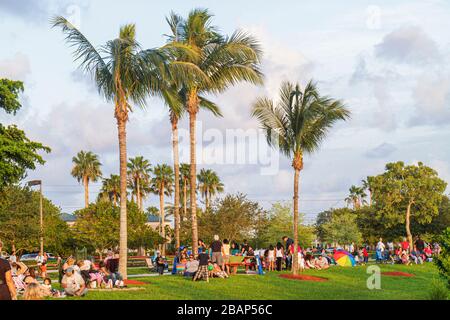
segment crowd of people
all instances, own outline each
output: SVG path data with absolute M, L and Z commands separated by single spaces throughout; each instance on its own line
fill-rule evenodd
M 18 295 L 22 295 L 24 300 L 39 300 L 47 297 L 62 298 L 68 296 L 83 296 L 87 294 L 88 289 L 103 288 L 121 288 L 125 287 L 123 279 L 121 275 L 118 271 L 119 261 L 119 257 L 117 253 L 109 251 L 106 258 L 102 260 L 97 264 L 87 259 L 77 260 L 70 256 L 64 263 L 60 257 L 57 258 L 56 264 L 58 268 L 60 286 L 62 290 L 57 290 L 52 287 L 52 280 L 48 277 L 47 270 L 48 257 L 46 253 L 40 253 L 35 257 L 36 267 L 29 267 L 23 262 L 13 253 L 10 255 L 8 260 L 0 258 L 0 300 L 16 300 Z M 2 252 L 2 244 L 0 241 L 0 252 Z
M 47 264 L 49 258 L 46 253 L 39 253 L 35 259 L 36 267 L 29 267 L 18 258 L 14 252 L 10 255 L 8 260 L 0 258 L 0 300 L 17 299 L 17 295 L 23 295 L 24 299 L 33 300 L 48 297 L 85 296 L 89 289 L 104 288 L 108 289 L 125 287 L 122 275 L 119 272 L 119 254 L 109 250 L 105 259 L 100 260 L 97 264 L 88 259 L 77 260 L 71 256 L 63 262 L 59 256 L 56 262 L 59 272 L 59 282 L 62 290 L 57 290 L 52 287 L 52 280 L 48 277 Z M 241 244 L 227 239 L 221 240 L 217 234 L 211 244 L 207 246 L 204 241 L 199 240 L 197 257 L 185 247 L 179 248 L 175 258 L 173 267 L 176 273 L 180 273 L 194 281 L 205 280 L 209 282 L 210 278 L 219 278 L 226 279 L 232 274 L 231 268 L 234 264 L 229 262 L 233 256 L 243 257 L 240 262 L 244 262 L 245 272 L 254 272 L 259 268 L 267 272 L 292 270 L 295 252 L 293 239 L 285 236 L 275 245 L 271 245 L 264 249 L 254 249 L 245 239 Z M 345 246 L 316 245 L 310 248 L 297 247 L 298 267 L 300 271 L 308 269 L 325 270 L 335 263 L 333 255 L 337 250 L 344 250 L 352 254 L 357 265 L 368 264 L 370 256 L 369 252 L 374 252 L 374 262 L 379 263 L 404 264 L 421 264 L 433 261 L 433 257 L 440 254 L 441 249 L 438 243 L 427 243 L 418 236 L 412 246 L 406 238 L 395 244 L 392 240 L 385 243 L 381 237 L 375 246 L 365 245 L 357 246 L 353 243 Z M 158 251 L 154 259 L 157 272 L 161 275 L 168 266 L 167 259 Z M 2 252 L 2 244 L 0 240 L 0 252 Z

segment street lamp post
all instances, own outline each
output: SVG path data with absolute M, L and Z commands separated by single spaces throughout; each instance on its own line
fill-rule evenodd
M 43 200 L 42 185 L 42 181 L 40 180 L 36 180 L 28 182 L 28 183 L 30 187 L 39 185 L 40 199 L 40 254 L 44 255 L 44 230 L 43 211 Z

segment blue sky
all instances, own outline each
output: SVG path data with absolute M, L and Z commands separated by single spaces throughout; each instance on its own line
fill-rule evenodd
M 381 172 L 387 162 L 400 160 L 410 163 L 421 161 L 435 168 L 444 179 L 450 181 L 450 152 L 447 144 L 450 139 L 450 42 L 450 4 L 446 1 L 301 1 L 103 1 L 0 0 L 0 76 L 23 80 L 27 89 L 23 97 L 24 109 L 14 118 L 0 113 L 2 123 L 18 123 L 30 137 L 52 146 L 53 153 L 46 156 L 47 164 L 30 173 L 29 178 L 41 178 L 46 182 L 45 194 L 68 213 L 83 206 L 82 188 L 70 175 L 71 157 L 81 150 L 92 150 L 100 155 L 105 176 L 118 171 L 117 138 L 112 106 L 101 100 L 89 79 L 78 71 L 60 31 L 49 28 L 48 19 L 56 14 L 62 14 L 79 23 L 80 28 L 95 45 L 100 45 L 116 36 L 120 25 L 136 22 L 139 42 L 146 48 L 161 46 L 168 29 L 164 18 L 172 10 L 185 16 L 192 8 L 207 7 L 215 15 L 214 22 L 224 34 L 230 34 L 236 29 L 244 29 L 258 38 L 264 49 L 263 69 L 266 76 L 265 86 L 260 88 L 242 84 L 213 99 L 223 108 L 224 119 L 216 119 L 204 112 L 200 117 L 204 129 L 251 129 L 259 126 L 250 116 L 250 105 L 260 94 L 274 97 L 282 80 L 304 83 L 314 78 L 323 93 L 344 100 L 353 113 L 352 121 L 337 125 L 318 152 L 307 157 L 301 181 L 302 209 L 310 220 L 320 211 L 331 206 L 342 206 L 349 187 L 367 176 Z M 227 192 L 244 192 L 267 208 L 275 200 L 291 200 L 292 174 L 289 161 L 281 158 L 280 171 L 275 176 L 262 176 L 257 165 L 234 165 L 212 166 L 224 180 Z M 144 155 L 154 163 L 171 162 L 170 137 L 167 112 L 159 99 L 149 99 L 147 110 L 135 110 L 128 126 L 129 156 Z M 146 204 L 156 204 L 156 198 L 152 195 Z M 93 198 L 99 186 L 91 187 Z

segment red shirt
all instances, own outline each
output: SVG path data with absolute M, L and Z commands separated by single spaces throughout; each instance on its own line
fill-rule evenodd
M 363 248 L 362 252 L 363 250 L 363 255 L 364 257 L 368 257 L 368 253 L 366 249 L 367 248 Z
M 402 242 L 401 243 L 402 249 L 404 250 L 408 250 L 410 245 L 409 246 L 409 242 L 405 241 L 404 241 Z

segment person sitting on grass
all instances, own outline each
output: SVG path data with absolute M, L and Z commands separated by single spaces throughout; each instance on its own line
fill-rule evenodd
M 112 280 L 114 286 L 121 288 L 124 287 L 124 284 L 122 275 L 118 272 L 119 266 L 119 254 L 115 253 L 113 258 L 108 259 L 106 265 L 106 269 L 108 270 L 110 279 Z
M 229 277 L 227 273 L 221 269 L 219 265 L 217 263 L 213 263 L 215 264 L 212 264 L 212 270 L 210 271 L 210 275 L 211 277 L 215 277 L 224 279 Z M 211 267 L 211 262 L 210 265 Z
M 406 250 L 403 250 L 400 257 L 402 264 L 406 265 L 410 265 L 411 263 L 409 256 Z
M 316 269 L 313 257 L 310 253 L 307 253 L 305 257 L 305 268 L 308 269 Z
M 43 300 L 44 296 L 44 294 L 41 286 L 37 283 L 30 283 L 25 290 L 24 295 L 24 300 L 32 301 Z
M 415 245 L 414 248 L 411 252 L 410 255 L 410 259 L 416 264 L 423 264 L 423 259 L 420 253 L 417 249 Z
M 197 272 L 199 268 L 199 261 L 194 259 L 194 257 L 192 254 L 189 258 L 189 260 L 186 264 L 186 268 L 184 274 L 185 277 L 188 277 L 193 278 Z
M 198 257 L 199 263 L 199 267 L 197 272 L 193 278 L 193 282 L 194 281 L 205 279 L 208 283 L 209 281 L 209 273 L 208 269 L 209 259 L 208 250 L 205 250 L 205 251 L 199 254 Z
M 69 267 L 66 271 L 61 284 L 65 291 L 66 295 L 71 296 L 84 296 L 87 294 L 88 290 L 86 286 L 85 282 L 79 273 L 75 272 L 73 267 Z
M 424 254 L 426 262 L 432 262 L 433 260 L 433 251 L 431 247 L 431 245 L 428 245 L 424 250 Z

